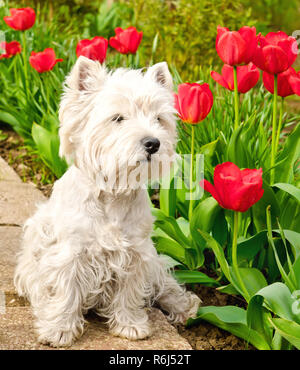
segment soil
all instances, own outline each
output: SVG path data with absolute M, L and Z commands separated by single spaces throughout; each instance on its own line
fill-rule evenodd
M 18 174 L 24 182 L 30 182 L 35 184 L 43 193 L 46 197 L 50 196 L 53 184 L 55 179 L 37 155 L 24 146 L 23 140 L 14 132 L 2 126 L 0 134 L 7 138 L 0 140 L 0 156 L 10 164 Z M 194 350 L 237 350 L 254 349 L 251 345 L 229 333 L 210 324 L 203 321 L 198 325 L 193 327 L 187 328 L 183 325 L 176 325 L 179 332 L 183 337 L 187 339 Z M 216 289 L 203 286 L 196 285 L 193 290 L 200 297 L 203 302 L 203 306 L 213 305 L 218 306 L 232 305 L 244 307 L 244 301 L 236 297 L 218 292 Z M 20 304 L 18 297 L 11 297 L 11 305 Z M 158 202 L 157 195 L 154 193 L 153 200 Z M 204 271 L 209 275 L 209 271 Z M 21 302 L 23 305 L 27 303 Z
M 198 350 L 256 350 L 252 345 L 237 337 L 204 321 L 199 324 L 192 327 L 187 328 L 183 325 L 177 325 L 178 333 L 188 340 L 193 349 Z M 220 306 L 233 305 L 245 308 L 245 301 L 238 297 L 233 296 L 221 293 L 214 288 L 211 288 L 203 286 L 196 286 L 195 292 L 202 300 L 202 306 Z

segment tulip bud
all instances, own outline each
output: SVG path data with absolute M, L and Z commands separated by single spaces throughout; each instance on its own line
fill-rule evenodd
M 175 107 L 177 111 L 179 116 L 183 122 L 194 124 L 198 123 L 205 119 L 209 113 L 212 107 L 213 103 L 213 96 L 208 84 L 206 83 L 201 85 L 196 83 L 185 83 L 178 86 L 178 94 L 174 94 L 175 100 Z
M 218 32 L 216 40 L 216 49 L 219 56 L 225 64 L 232 66 L 243 64 L 247 64 L 251 62 L 254 53 L 256 49 L 257 43 L 256 29 L 253 27 L 244 26 L 238 31 L 231 31 L 227 28 L 218 26 L 217 30 Z

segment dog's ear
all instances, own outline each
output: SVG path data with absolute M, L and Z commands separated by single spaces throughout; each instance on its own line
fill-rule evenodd
M 101 86 L 105 80 L 107 75 L 106 68 L 96 61 L 94 61 L 83 56 L 80 55 L 71 71 L 66 80 L 66 84 L 70 89 L 85 92 L 91 92 L 99 90 Z
M 170 90 L 174 89 L 173 88 L 173 82 L 172 77 L 169 71 L 168 66 L 166 62 L 160 62 L 148 68 L 147 73 L 146 71 L 146 76 L 151 78 L 153 79 L 160 84 Z
M 92 93 L 100 90 L 104 83 L 107 77 L 107 73 L 106 68 L 96 61 L 91 60 L 83 56 L 80 56 L 66 79 L 64 89 L 64 93 L 61 100 L 59 113 L 60 125 L 59 136 L 60 134 L 60 155 L 64 156 L 68 159 L 72 157 L 73 152 L 85 121 L 86 114 L 86 110 L 84 110 L 88 96 L 92 97 Z

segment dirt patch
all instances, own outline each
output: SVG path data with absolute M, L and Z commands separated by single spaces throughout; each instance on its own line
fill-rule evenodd
M 178 333 L 188 340 L 193 349 L 198 350 L 256 350 L 253 346 L 247 343 L 243 340 L 235 336 L 204 321 L 197 325 L 189 328 L 187 328 L 183 325 L 177 325 Z M 245 308 L 246 304 L 244 300 L 238 297 L 233 296 L 221 293 L 214 288 L 211 288 L 203 286 L 196 286 L 195 292 L 203 301 L 202 306 L 208 306 L 212 305 L 217 306 L 233 305 Z

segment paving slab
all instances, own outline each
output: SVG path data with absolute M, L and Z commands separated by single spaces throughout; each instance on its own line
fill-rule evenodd
M 7 294 L 12 294 L 15 290 L 13 283 L 13 277 L 16 261 L 16 255 L 20 248 L 20 243 L 22 228 L 14 226 L 4 226 L 0 228 L 0 291 L 3 291 Z
M 12 169 L 2 157 L 0 157 L 0 181 L 13 181 L 18 183 L 22 183 L 21 179 L 19 177 L 16 172 Z
M 166 318 L 160 310 L 153 308 L 149 314 L 149 318 L 151 322 L 152 336 L 143 340 L 133 341 L 113 336 L 109 334 L 105 322 L 95 315 L 88 315 L 87 320 L 86 329 L 82 337 L 80 338 L 68 349 L 73 350 L 151 350 L 190 350 L 192 349 L 187 340 L 180 336 L 175 328 L 167 322 Z M 37 341 L 33 326 L 33 318 L 30 307 L 6 307 L 6 313 L 0 316 L 0 350 L 28 350 L 33 349 L 50 350 L 54 348 L 49 346 L 40 344 Z
M 30 184 L 22 183 L 11 181 L 0 181 L 0 225 L 17 225 L 22 226 L 28 217 L 33 214 L 37 204 L 41 202 L 46 199 L 42 193 L 36 188 Z

